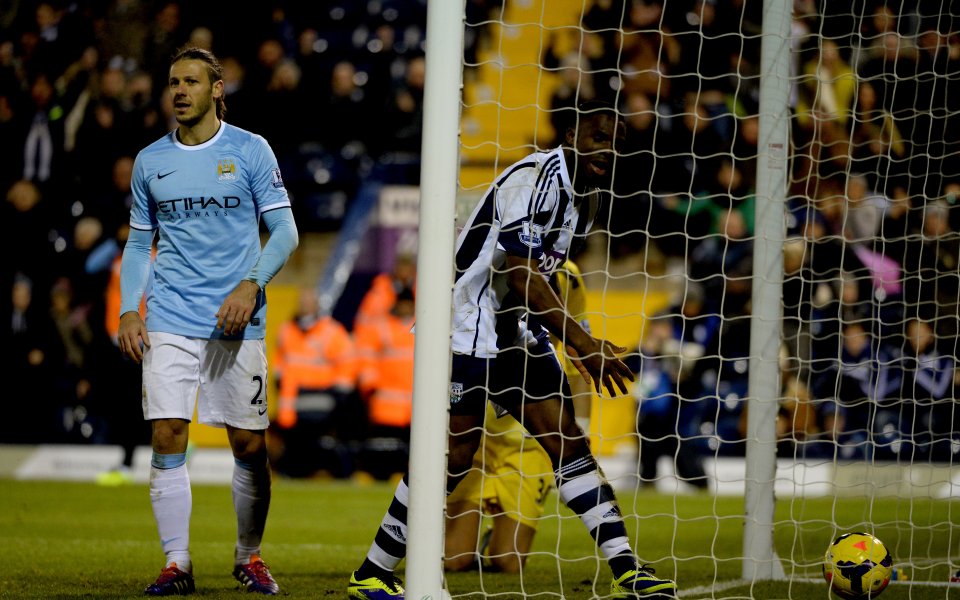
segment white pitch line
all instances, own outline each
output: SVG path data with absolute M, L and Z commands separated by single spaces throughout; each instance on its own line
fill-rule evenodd
M 705 594 L 711 594 L 710 598 L 716 598 L 716 593 L 737 587 L 750 585 L 749 581 L 740 579 L 729 581 L 708 586 L 700 586 L 693 588 L 678 590 L 678 597 L 683 598 L 690 598 Z M 910 586 L 944 588 L 954 586 L 960 588 L 960 584 L 944 581 L 941 582 L 937 581 L 928 582 L 907 580 L 898 580 L 889 582 L 891 586 Z M 791 581 L 798 583 L 827 584 L 822 578 L 796 578 Z

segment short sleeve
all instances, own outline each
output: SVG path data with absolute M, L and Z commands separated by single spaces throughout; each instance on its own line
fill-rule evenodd
M 157 228 L 159 224 L 157 218 L 154 204 L 150 202 L 150 192 L 147 183 L 147 177 L 141 152 L 136 158 L 131 181 L 131 191 L 133 198 L 130 216 L 130 228 L 146 231 L 151 231 Z
M 253 140 L 248 147 L 248 167 L 252 193 L 259 213 L 279 208 L 291 206 L 282 178 L 276 157 L 266 140 L 260 136 L 254 136 Z
M 540 259 L 544 252 L 544 239 L 556 202 L 556 190 L 549 180 L 539 186 L 536 178 L 537 170 L 528 169 L 515 174 L 504 181 L 497 193 L 497 212 L 500 228 L 498 239 L 498 247 L 510 255 Z

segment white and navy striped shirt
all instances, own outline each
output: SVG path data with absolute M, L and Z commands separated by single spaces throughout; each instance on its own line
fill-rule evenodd
M 539 324 L 528 323 L 529 333 L 519 325 L 526 312 L 514 310 L 526 304 L 525 299 L 515 298 L 509 292 L 505 267 L 507 255 L 538 259 L 541 274 L 547 277 L 566 260 L 573 240 L 585 236 L 597 211 L 598 195 L 593 194 L 581 201 L 576 201 L 561 147 L 548 152 L 535 152 L 507 168 L 489 188 L 466 222 L 457 240 L 452 348 L 454 352 L 485 358 L 494 356 L 498 350 L 517 344 L 520 334 L 529 335 L 528 344 L 543 331 Z

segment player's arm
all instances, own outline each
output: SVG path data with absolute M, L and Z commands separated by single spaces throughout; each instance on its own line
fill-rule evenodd
M 139 307 L 150 278 L 151 264 L 151 253 L 154 230 L 147 230 L 131 227 L 128 239 L 123 252 L 120 277 L 121 297 L 120 319 L 118 333 L 119 346 L 122 352 L 138 363 L 142 360 L 143 351 L 140 343 L 149 348 L 150 344 L 146 327 L 139 313 Z
M 611 394 L 626 390 L 624 379 L 633 380 L 634 374 L 616 355 L 627 350 L 608 341 L 593 337 L 569 314 L 547 280 L 539 273 L 537 258 L 506 254 L 507 286 L 518 296 L 526 299 L 527 307 L 549 331 L 570 346 L 578 353 L 580 361 L 593 380 L 598 393 L 603 385 Z
M 281 207 L 263 213 L 262 218 L 270 234 L 258 260 L 251 270 L 226 298 L 217 313 L 217 327 L 223 329 L 227 336 L 239 333 L 249 322 L 255 308 L 258 295 L 279 271 L 299 244 L 298 232 L 293 217 L 292 210 L 288 207 Z

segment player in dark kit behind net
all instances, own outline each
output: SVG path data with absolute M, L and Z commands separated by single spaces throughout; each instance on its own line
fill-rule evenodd
M 487 400 L 520 421 L 549 455 L 560 498 L 580 517 L 613 571 L 612 594 L 614 598 L 674 598 L 677 585 L 640 564 L 632 549 L 614 492 L 602 474 L 575 419 L 568 383 L 548 337 L 553 332 L 575 356 L 581 374 L 612 393 L 625 389 L 624 379 L 634 379 L 631 370 L 616 356 L 626 350 L 589 334 L 565 308 L 548 282 L 549 274 L 567 259 L 572 245 L 587 236 L 598 208 L 599 189 L 609 187 L 615 146 L 623 141 L 626 129 L 611 106 L 595 103 L 581 105 L 577 126 L 566 130 L 564 145 L 549 152 L 537 152 L 508 167 L 493 184 L 472 213 L 457 241 L 448 450 L 448 494 L 468 474 L 482 435 Z M 394 572 L 406 553 L 408 488 L 405 477 L 400 483 L 363 564 L 351 577 L 348 592 L 353 599 L 403 598 L 403 587 Z

